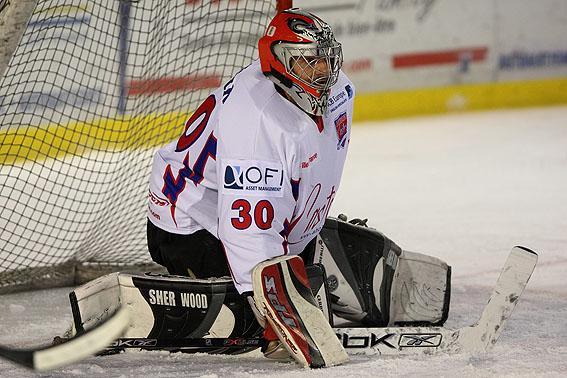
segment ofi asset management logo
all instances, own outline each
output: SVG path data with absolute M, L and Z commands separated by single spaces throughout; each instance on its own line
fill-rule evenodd
M 237 161 L 228 160 L 223 162 L 222 167 L 224 173 L 223 184 L 223 191 L 224 193 L 279 197 L 283 197 L 283 185 L 284 175 L 281 163 L 243 160 Z

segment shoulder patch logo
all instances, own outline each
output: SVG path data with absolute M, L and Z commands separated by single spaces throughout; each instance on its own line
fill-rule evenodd
M 338 150 L 345 147 L 346 141 L 346 137 L 348 129 L 348 120 L 346 112 L 343 112 L 336 118 L 334 122 L 338 138 L 337 149 Z
M 241 167 L 238 165 L 226 165 L 224 173 L 224 189 L 235 189 L 239 190 L 243 189 L 243 175 L 241 171 Z
M 222 192 L 226 194 L 261 196 L 282 197 L 283 193 L 284 171 L 280 162 L 273 162 L 246 160 L 224 160 L 222 163 L 223 181 Z

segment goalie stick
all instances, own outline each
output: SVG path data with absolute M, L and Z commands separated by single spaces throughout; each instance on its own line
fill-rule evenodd
M 243 347 L 255 348 L 264 346 L 267 341 L 263 338 L 180 338 L 176 339 L 154 338 L 118 338 L 112 342 L 108 348 L 100 353 L 102 355 L 114 353 L 126 348 L 132 348 L 148 350 L 178 350 L 188 351 L 194 348 L 196 352 L 203 352 L 209 350 L 217 350 L 223 348 L 229 349 L 234 348 L 239 350 Z
M 477 352 L 484 352 L 490 350 L 496 342 L 504 326 L 514 309 L 535 267 L 538 257 L 536 253 L 524 247 L 517 246 L 512 249 L 505 263 L 488 302 L 483 311 L 479 320 L 473 325 L 453 330 L 441 327 L 399 327 L 377 328 L 339 328 L 335 329 L 337 336 L 342 339 L 343 345 L 349 354 L 380 354 L 389 355 L 412 354 L 430 354 L 436 352 L 450 353 Z
M 68 365 L 92 355 L 104 349 L 123 333 L 130 321 L 127 309 L 119 309 L 110 317 L 105 321 L 96 327 L 69 340 L 61 344 L 23 350 L 0 346 L 0 356 L 18 364 L 37 371 L 45 371 Z
M 484 309 L 480 318 L 475 324 L 454 330 L 441 327 L 398 327 L 376 328 L 333 328 L 348 354 L 377 354 L 392 355 L 445 353 L 484 352 L 490 350 L 496 342 L 507 320 L 513 311 L 535 267 L 538 254 L 524 247 L 518 246 L 513 248 L 506 261 L 488 302 Z M 129 348 L 149 350 L 160 350 L 177 349 L 189 352 L 193 350 L 202 352 L 206 348 L 228 348 L 245 346 L 263 346 L 264 340 L 257 338 L 219 338 L 209 339 L 205 338 L 167 339 L 137 338 L 118 338 L 105 352 L 116 352 Z

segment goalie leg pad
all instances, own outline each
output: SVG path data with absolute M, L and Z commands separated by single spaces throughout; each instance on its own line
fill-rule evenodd
M 68 337 L 85 332 L 101 323 L 122 305 L 130 312 L 130 323 L 126 330 L 124 337 L 133 338 L 145 338 L 150 337 L 171 339 L 182 338 L 219 338 L 228 337 L 235 338 L 258 337 L 265 327 L 263 314 L 255 314 L 254 299 L 239 294 L 230 278 L 197 279 L 170 275 L 113 273 L 98 278 L 75 289 L 69 294 L 73 316 L 73 323 L 71 329 L 63 336 Z M 306 267 L 313 294 L 327 317 L 330 311 L 330 307 L 327 301 L 324 269 L 320 266 Z M 217 350 L 194 348 L 191 352 L 224 353 L 237 353 L 252 350 L 244 346 L 241 350 L 233 348 Z
M 442 326 L 449 315 L 451 267 L 441 260 L 437 258 L 419 253 L 404 251 L 399 257 L 396 270 L 393 279 L 391 288 L 388 326 Z
M 307 277 L 304 264 L 301 258 L 297 256 L 283 256 L 258 264 L 253 271 L 253 277 L 254 299 L 259 308 L 263 311 L 267 321 L 274 330 L 285 347 L 296 361 L 305 367 L 310 367 L 314 368 L 337 365 L 347 361 L 348 357 L 330 325 L 314 299 Z
M 131 338 L 153 338 L 162 339 L 191 338 L 213 338 L 256 337 L 262 334 L 262 328 L 258 323 L 246 299 L 239 294 L 229 278 L 197 279 L 176 276 L 120 273 L 114 273 L 99 278 L 75 289 L 70 295 L 75 333 L 81 333 L 96 326 L 122 305 L 129 311 L 131 322 L 127 328 L 124 337 Z M 195 348 L 191 352 L 224 353 L 241 353 L 251 349 L 243 346 L 242 350 L 222 348 L 217 350 Z
M 341 218 L 327 218 L 324 228 L 317 237 L 313 257 L 314 263 L 321 263 L 325 268 L 335 324 L 339 325 L 347 321 L 350 326 L 357 325 L 382 327 L 396 325 L 405 326 L 418 325 L 439 326 L 444 323 L 448 315 L 450 295 L 450 267 L 443 261 L 423 254 L 404 251 L 395 243 L 377 230 L 367 227 L 365 222 L 355 220 L 348 222 Z

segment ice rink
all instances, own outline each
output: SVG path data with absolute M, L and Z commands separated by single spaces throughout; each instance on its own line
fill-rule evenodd
M 479 316 L 506 257 L 513 246 L 523 245 L 539 253 L 539 262 L 523 296 L 492 352 L 485 354 L 441 355 L 397 358 L 374 356 L 353 357 L 347 365 L 321 370 L 305 370 L 292 363 L 275 363 L 265 360 L 259 352 L 241 356 L 225 356 L 170 354 L 166 352 L 137 352 L 105 357 L 95 357 L 42 376 L 65 377 L 225 377 L 356 377 L 401 376 L 440 377 L 567 376 L 567 148 L 567 107 L 541 108 L 453 114 L 354 125 L 352 133 L 349 156 L 342 183 L 330 215 L 344 213 L 351 217 L 368 218 L 371 226 L 377 228 L 407 250 L 427 253 L 445 260 L 453 267 L 452 300 L 447 327 L 456 328 L 473 323 Z M 67 295 L 71 288 L 65 288 L 0 296 L 0 343 L 20 347 L 47 343 L 56 335 L 61 334 L 72 320 Z M 0 377 L 27 377 L 33 374 L 8 362 L 0 361 Z

